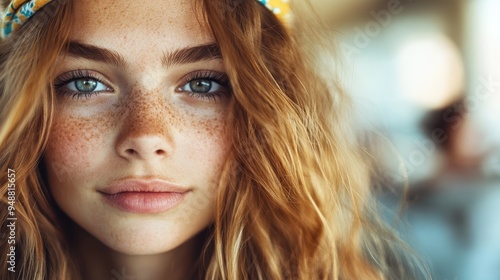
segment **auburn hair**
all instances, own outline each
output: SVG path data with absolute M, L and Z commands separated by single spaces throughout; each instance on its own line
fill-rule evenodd
M 282 22 L 255 0 L 197 0 L 197 4 L 221 51 L 232 89 L 231 115 L 233 148 L 220 179 L 214 222 L 209 228 L 198 266 L 201 279 L 361 279 L 365 280 L 398 279 L 411 279 L 417 275 L 402 250 L 404 246 L 378 217 L 370 183 L 370 167 L 351 127 L 348 96 L 342 92 L 335 79 L 317 68 L 320 57 L 317 50 L 325 50 L 319 26 L 312 26 L 310 19 L 300 16 L 304 6 L 292 3 L 298 17 L 288 23 Z M 3 237 L 0 245 L 1 279 L 81 279 L 75 265 L 71 263 L 62 219 L 45 183 L 41 162 L 50 132 L 54 106 L 53 71 L 57 58 L 67 44 L 72 30 L 72 0 L 56 0 L 46 6 L 10 37 L 0 42 L 0 171 L 1 193 L 7 193 L 7 168 L 16 169 L 16 273 L 9 273 L 6 253 L 10 246 Z M 8 199 L 2 195 L 0 221 L 2 229 L 6 229 Z M 10 1 L 3 0 L 4 7 Z

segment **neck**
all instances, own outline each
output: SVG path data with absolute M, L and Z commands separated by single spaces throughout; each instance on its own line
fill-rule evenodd
M 115 251 L 103 244 L 77 225 L 73 223 L 69 239 L 70 249 L 73 261 L 76 264 L 82 279 L 91 279 L 100 280 L 119 279 L 154 280 L 166 279 L 177 280 L 195 279 L 197 275 L 198 260 L 201 253 L 205 235 L 204 231 L 173 250 L 164 253 L 152 255 L 127 255 Z

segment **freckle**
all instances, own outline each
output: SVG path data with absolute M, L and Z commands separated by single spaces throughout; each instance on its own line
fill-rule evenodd
M 90 161 L 88 157 L 89 151 L 92 150 L 95 145 L 100 145 L 100 143 L 95 141 L 102 141 L 102 136 L 103 126 L 98 124 L 100 120 L 96 119 L 74 117 L 62 115 L 55 118 L 55 121 L 51 131 L 49 142 L 47 149 L 53 154 L 53 161 L 70 166 L 78 165 L 83 167 L 87 167 L 90 165 Z

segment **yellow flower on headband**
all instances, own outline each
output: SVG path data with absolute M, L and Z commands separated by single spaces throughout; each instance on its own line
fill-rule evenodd
M 13 32 L 17 30 L 40 9 L 53 0 L 13 0 L 8 6 L 2 18 L 1 35 L 5 38 L 9 36 Z M 289 0 L 257 0 L 258 2 L 266 7 L 281 19 L 286 19 L 290 12 Z
M 278 17 L 281 19 L 286 19 L 290 12 L 289 0 L 258 0 L 259 4 L 260 3 L 266 7 L 271 11 Z

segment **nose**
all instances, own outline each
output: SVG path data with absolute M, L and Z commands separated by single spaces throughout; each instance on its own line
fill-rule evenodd
M 160 160 L 169 156 L 172 152 L 174 146 L 170 128 L 168 124 L 169 114 L 161 103 L 163 102 L 157 100 L 148 102 L 144 100 L 137 102 L 132 100 L 123 110 L 123 115 L 120 132 L 116 142 L 115 148 L 118 155 L 128 160 L 142 160 L 151 161 Z
M 161 136 L 151 135 L 145 135 L 137 137 L 129 137 L 124 141 L 122 143 L 118 149 L 118 154 L 122 157 L 130 160 L 135 159 L 146 160 L 151 161 L 149 160 L 161 159 L 168 156 L 168 148 L 166 143 Z

